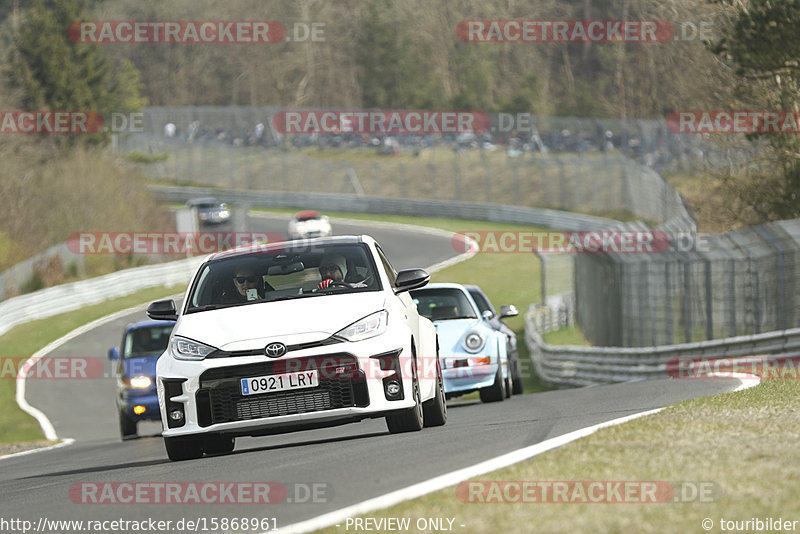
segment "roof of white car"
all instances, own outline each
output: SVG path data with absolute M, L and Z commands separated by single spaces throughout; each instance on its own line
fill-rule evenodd
M 269 252 L 279 251 L 284 248 L 309 247 L 323 245 L 337 245 L 367 243 L 376 243 L 373 237 L 366 235 L 360 235 L 358 236 L 334 236 L 267 243 L 262 243 L 246 245 L 229 250 L 215 253 L 208 256 L 205 261 L 212 261 L 224 258 Z

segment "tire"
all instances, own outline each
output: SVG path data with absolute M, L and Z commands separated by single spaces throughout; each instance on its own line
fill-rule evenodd
M 165 446 L 169 459 L 173 461 L 180 461 L 201 458 L 203 451 L 203 442 L 202 438 L 191 436 L 182 436 L 178 437 L 164 437 Z
M 223 435 L 212 435 L 205 438 L 203 445 L 204 452 L 211 454 L 215 454 L 230 453 L 235 448 L 235 438 Z
M 123 440 L 132 438 L 137 436 L 137 421 L 133 419 L 128 416 L 122 411 L 118 411 L 119 419 L 120 433 Z
M 422 430 L 424 424 L 423 404 L 420 401 L 419 383 L 415 375 L 413 379 L 412 394 L 415 402 L 415 406 L 397 414 L 386 416 L 387 426 L 391 434 Z
M 513 364 L 512 375 L 511 374 L 512 384 L 512 391 L 514 395 L 519 395 L 523 393 L 523 383 L 521 367 L 518 357 L 515 357 Z
M 423 405 L 424 426 L 427 427 L 441 426 L 445 424 L 447 420 L 447 409 L 443 383 L 443 378 L 440 363 L 437 361 L 437 377 L 436 392 L 434 398 L 424 402 Z
M 505 379 L 505 398 L 510 398 L 512 395 L 512 385 L 511 370 L 510 365 L 507 365 L 507 376 Z
M 502 376 L 502 370 L 498 365 L 498 368 L 493 385 L 479 390 L 479 393 L 481 401 L 486 403 L 503 401 L 506 395 L 505 386 L 506 383 Z

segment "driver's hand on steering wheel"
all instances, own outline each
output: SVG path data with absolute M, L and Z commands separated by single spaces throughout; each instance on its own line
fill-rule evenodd
M 325 289 L 329 287 L 334 281 L 333 279 L 325 279 L 318 284 L 318 288 L 321 289 Z

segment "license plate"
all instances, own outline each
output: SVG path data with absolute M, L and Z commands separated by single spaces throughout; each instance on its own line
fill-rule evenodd
M 262 394 L 274 392 L 315 387 L 319 386 L 318 370 L 294 372 L 256 377 L 244 378 L 240 380 L 241 388 L 241 392 L 243 396 Z

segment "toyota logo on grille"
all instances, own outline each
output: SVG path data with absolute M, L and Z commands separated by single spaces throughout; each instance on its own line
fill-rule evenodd
M 279 357 L 283 355 L 287 352 L 286 346 L 282 343 L 278 342 L 274 342 L 267 345 L 265 349 L 266 356 L 273 358 Z

